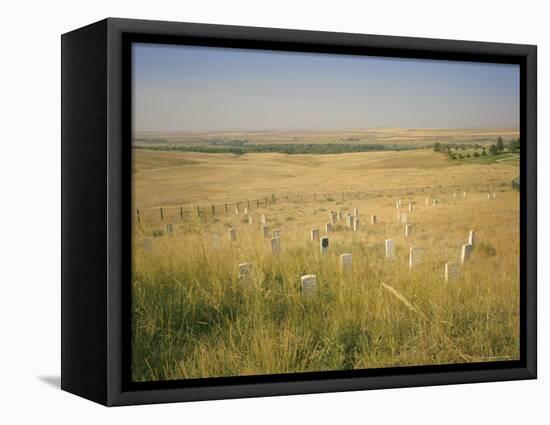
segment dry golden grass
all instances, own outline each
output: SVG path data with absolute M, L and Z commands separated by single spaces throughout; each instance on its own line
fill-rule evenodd
M 293 155 L 260 153 L 238 156 L 231 154 L 211 154 L 184 152 L 165 152 L 141 150 L 134 150 L 134 208 L 140 208 L 181 205 L 189 206 L 231 203 L 243 200 L 261 198 L 271 194 L 383 190 L 404 190 L 417 187 L 464 186 L 481 183 L 488 187 L 505 182 L 509 182 L 518 175 L 517 168 L 504 163 L 488 166 L 484 164 L 467 164 L 460 166 L 443 155 L 427 150 L 419 150 L 403 152 L 375 152 L 332 155 Z
M 274 154 L 231 155 L 136 151 L 135 156 L 135 207 L 143 208 L 141 225 L 135 223 L 133 257 L 133 378 L 138 381 L 151 380 L 280 373 L 517 359 L 519 355 L 519 195 L 509 189 L 509 181 L 518 174 L 518 166 L 507 164 L 454 164 L 441 155 L 428 151 L 366 153 L 314 156 L 289 156 Z M 203 205 L 263 197 L 276 192 L 277 202 L 257 208 L 251 205 L 252 225 L 232 208 L 229 214 L 179 216 L 176 208 L 167 208 L 163 223 L 156 212 L 145 207 L 177 205 Z M 322 236 L 329 210 L 351 212 L 358 207 L 362 226 L 356 233 L 340 223 L 330 235 L 330 253 L 321 256 L 318 244 L 309 240 L 311 228 L 320 227 Z M 444 284 L 443 273 L 445 262 L 458 261 L 470 229 L 476 229 L 476 243 L 471 262 L 462 268 L 462 279 L 451 284 Z M 278 194 L 360 191 L 365 195 L 360 199 L 329 197 L 316 200 L 285 202 Z M 259 215 L 266 214 L 270 230 L 281 228 L 281 254 L 272 256 L 268 240 L 261 238 Z M 300 275 L 316 274 L 319 288 L 316 298 L 303 300 L 300 293 Z M 404 214 L 410 201 L 415 207 L 408 219 L 413 226 L 413 237 L 405 238 L 404 224 L 397 221 L 396 199 L 402 198 Z M 407 265 L 409 246 L 422 246 L 425 250 L 423 263 L 411 271 Z M 341 253 L 353 254 L 353 272 L 342 274 L 338 260 Z M 246 283 L 239 280 L 238 263 L 253 262 L 253 274 Z M 397 259 L 388 262 L 384 255 L 384 239 L 395 239 Z M 468 186 L 465 200 L 459 191 L 455 199 L 447 186 Z M 174 234 L 153 237 L 153 232 L 164 231 L 166 223 L 173 223 Z M 227 229 L 237 228 L 237 242 L 228 241 Z M 436 207 L 424 205 L 428 195 L 439 199 Z M 218 249 L 212 243 L 212 234 L 220 235 L 221 245 Z M 487 200 L 487 190 L 496 187 L 496 199 Z M 143 250 L 145 238 L 152 240 L 152 251 Z M 379 223 L 370 225 L 370 215 L 376 215 Z

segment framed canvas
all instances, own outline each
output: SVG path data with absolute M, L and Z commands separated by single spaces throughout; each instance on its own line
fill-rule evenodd
M 536 139 L 536 46 L 135 20 L 110 18 L 62 35 L 62 389 L 106 405 L 119 405 L 465 383 L 536 378 Z

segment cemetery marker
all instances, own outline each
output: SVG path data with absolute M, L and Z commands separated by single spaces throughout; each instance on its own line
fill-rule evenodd
M 251 274 L 252 264 L 248 262 L 244 262 L 239 264 L 239 277 L 241 281 L 242 282 L 248 280 Z
M 423 249 L 420 247 L 411 247 L 410 249 L 409 262 L 409 267 L 411 270 L 415 266 L 419 264 L 422 260 L 423 253 Z
M 393 259 L 395 254 L 395 247 L 394 240 L 388 239 L 389 240 L 385 240 L 385 250 L 386 258 L 389 259 Z
M 453 263 L 446 263 L 445 266 L 445 283 L 449 283 L 458 280 L 460 277 L 460 269 L 459 265 L 455 262 L 451 262 Z
M 348 253 L 341 254 L 340 261 L 341 271 L 344 272 L 350 272 L 352 268 L 352 254 Z
M 303 275 L 305 276 L 301 276 L 301 285 L 302 295 L 304 298 L 308 298 L 313 296 L 317 293 L 317 288 L 316 275 Z
M 318 228 L 315 228 L 311 230 L 311 240 L 312 242 L 316 242 L 319 241 L 320 233 Z
M 474 246 L 475 238 L 475 231 L 470 229 L 468 239 L 468 244 Z
M 466 244 L 462 246 L 461 261 L 462 265 L 463 265 L 469 261 L 471 259 L 472 245 L 468 244 Z
M 329 246 L 329 238 L 327 237 L 322 237 L 320 240 L 320 248 L 321 254 L 325 254 L 328 252 Z
M 278 254 L 280 251 L 280 241 L 279 237 L 273 237 L 271 240 L 271 246 L 272 254 Z

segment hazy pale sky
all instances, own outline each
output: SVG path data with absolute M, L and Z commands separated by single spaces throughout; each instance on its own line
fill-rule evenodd
M 514 65 L 321 54 L 137 43 L 133 45 L 133 124 L 135 132 L 152 131 L 162 132 L 238 130 L 332 130 L 363 129 L 376 127 L 435 128 L 519 127 L 519 65 Z

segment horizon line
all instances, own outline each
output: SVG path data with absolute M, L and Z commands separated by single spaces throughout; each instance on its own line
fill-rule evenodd
M 520 128 L 516 126 L 488 126 L 486 127 L 475 126 L 471 127 L 379 127 L 357 128 L 324 129 L 300 128 L 278 129 L 240 129 L 184 130 L 140 130 L 132 131 L 133 134 L 179 134 L 184 133 L 189 134 L 218 133 L 263 133 L 316 132 L 365 132 L 375 130 L 435 130 L 458 130 L 462 131 L 473 130 L 499 130 L 518 131 L 519 133 Z

